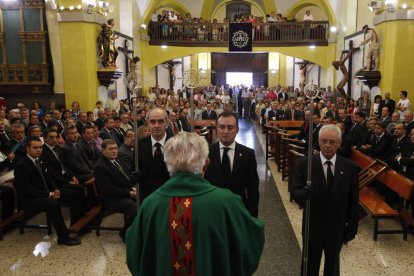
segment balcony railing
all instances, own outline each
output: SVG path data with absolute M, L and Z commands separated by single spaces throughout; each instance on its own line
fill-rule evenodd
M 229 33 L 228 34 L 229 27 L 228 23 L 186 23 L 154 22 L 149 25 L 148 33 L 150 36 L 150 45 L 160 45 L 164 44 L 174 46 L 224 46 L 228 45 Z M 310 23 L 304 22 L 263 23 L 252 23 L 253 33 L 253 46 L 276 46 L 327 45 L 328 41 L 329 21 L 315 21 Z

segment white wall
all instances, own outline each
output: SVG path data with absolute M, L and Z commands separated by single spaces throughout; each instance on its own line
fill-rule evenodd
M 168 67 L 165 65 L 157 65 L 158 79 L 158 84 L 160 88 L 168 89 L 170 86 L 169 77 L 170 79 Z
M 291 86 L 294 85 L 294 65 L 295 67 L 294 61 L 294 57 L 288 56 L 286 56 L 286 84 L 287 86 Z

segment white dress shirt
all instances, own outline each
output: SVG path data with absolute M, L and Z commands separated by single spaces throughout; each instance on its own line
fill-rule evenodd
M 327 183 L 327 171 L 328 165 L 324 163 L 329 159 L 327 159 L 325 158 L 321 152 L 320 154 L 321 162 L 323 166 L 324 175 Z M 330 161 L 332 162 L 331 169 L 333 175 L 335 175 L 336 158 L 336 154 L 328 161 Z
M 234 161 L 235 151 L 236 142 L 234 141 L 229 147 L 228 145 L 229 151 L 227 152 L 230 162 L 230 166 L 232 172 L 233 169 L 233 165 Z M 227 147 L 220 142 L 219 141 L 220 155 L 220 160 L 222 160 L 224 151 L 224 148 Z

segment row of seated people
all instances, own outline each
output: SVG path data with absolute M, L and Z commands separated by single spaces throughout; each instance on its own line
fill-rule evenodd
M 49 190 L 51 198 L 61 198 L 64 202 L 79 203 L 75 206 L 70 206 L 72 210 L 71 224 L 75 223 L 86 212 L 94 198 L 88 198 L 89 206 L 86 205 L 79 189 L 83 192 L 83 185 L 93 179 L 96 166 L 103 154 L 104 141 L 108 139 L 114 142 L 117 149 L 117 157 L 126 175 L 131 175 L 135 166 L 134 151 L 134 133 L 132 124 L 128 123 L 127 131 L 122 130 L 119 134 L 114 127 L 114 118 L 104 118 L 104 124 L 99 133 L 98 138 L 94 135 L 99 127 L 87 121 L 82 127 L 81 136 L 78 132 L 78 127 L 71 118 L 64 122 L 65 127 L 61 133 L 55 123 L 52 128 L 46 128 L 43 133 L 40 126 L 34 125 L 27 128 L 27 137 L 25 137 L 26 129 L 22 123 L 16 123 L 11 126 L 9 135 L 4 129 L 4 124 L 0 124 L 3 128 L 0 136 L 5 137 L 1 146 L 4 158 L 0 164 L 3 170 L 15 170 L 15 173 L 21 175 L 17 164 L 21 164 L 30 154 L 34 159 L 38 157 L 39 149 L 37 146 L 35 152 L 30 152 L 32 140 L 40 140 L 42 146 L 39 160 L 40 166 L 45 167 L 45 178 L 52 178 L 47 180 L 47 185 L 42 185 Z M 175 135 L 180 131 L 190 131 L 191 127 L 187 119 L 187 108 L 179 112 L 181 118 L 177 119 L 175 112 L 170 111 L 168 116 L 166 133 L 171 136 Z M 10 216 L 14 210 L 14 197 L 13 190 L 6 186 L 1 186 L 2 192 L 3 218 Z M 59 235 L 59 243 L 68 244 L 77 243 L 67 237 L 65 228 L 55 213 L 50 214 L 52 220 L 56 220 L 55 225 Z M 16 185 L 21 187 L 21 183 L 26 183 L 29 176 L 27 175 L 23 182 L 18 176 Z M 23 193 L 20 199 L 24 202 L 31 202 L 26 198 L 30 195 Z M 59 188 L 59 193 L 54 195 L 55 186 Z M 77 123 L 81 123 L 83 117 L 82 112 Z M 78 196 L 80 200 L 72 200 L 74 196 Z M 31 191 L 22 187 L 21 191 Z M 141 137 L 149 136 L 148 132 Z M 46 207 L 56 208 L 55 205 Z M 19 207 L 26 207 L 22 203 Z M 124 237 L 124 230 L 120 237 Z M 145 119 L 143 124 L 147 124 Z

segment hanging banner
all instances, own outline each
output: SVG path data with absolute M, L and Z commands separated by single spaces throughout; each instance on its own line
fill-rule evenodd
M 251 52 L 252 50 L 252 23 L 230 23 L 229 26 L 229 51 L 232 52 Z

